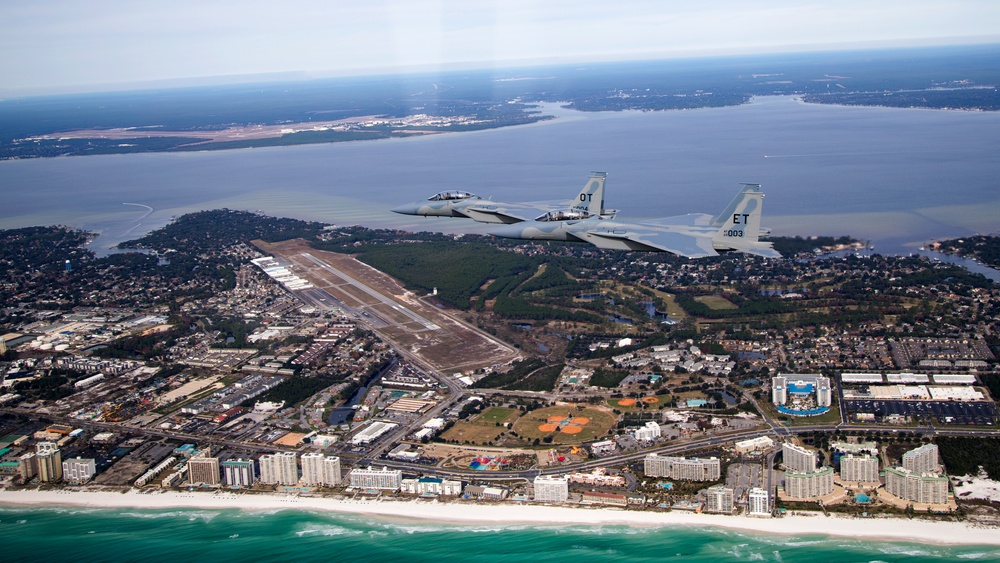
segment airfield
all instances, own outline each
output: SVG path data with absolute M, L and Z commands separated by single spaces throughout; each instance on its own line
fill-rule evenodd
M 443 375 L 449 376 L 507 363 L 520 356 L 514 349 L 469 325 L 433 304 L 433 300 L 406 290 L 399 281 L 345 254 L 316 250 L 300 239 L 277 243 L 253 242 L 262 251 L 285 263 L 296 275 L 309 281 L 314 287 L 292 291 L 300 298 L 320 310 L 338 310 L 391 341 L 406 355 Z

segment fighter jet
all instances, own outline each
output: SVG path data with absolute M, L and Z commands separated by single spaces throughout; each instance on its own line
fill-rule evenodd
M 589 216 L 613 213 L 613 210 L 604 210 L 604 187 L 607 173 L 595 171 L 577 197 L 565 203 L 509 203 L 495 202 L 464 191 L 448 191 L 439 193 L 424 201 L 407 204 L 396 207 L 391 210 L 396 213 L 410 215 L 470 218 L 478 222 L 487 223 L 510 224 L 523 222 L 535 217 L 538 213 L 567 208 L 585 213 Z
M 495 236 L 518 239 L 587 242 L 604 249 L 658 252 L 668 252 L 690 258 L 698 258 L 736 251 L 767 257 L 780 258 L 780 254 L 772 248 L 772 243 L 757 240 L 761 232 L 760 224 L 763 196 L 759 184 L 743 184 L 744 188 L 721 214 L 716 217 L 706 214 L 693 214 L 635 223 L 623 222 L 600 216 L 578 216 L 557 212 L 548 212 L 529 222 L 499 227 L 488 233 Z

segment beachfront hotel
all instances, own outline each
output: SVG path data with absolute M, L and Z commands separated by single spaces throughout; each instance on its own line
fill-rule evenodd
M 273 485 L 277 484 L 291 486 L 297 484 L 299 479 L 296 453 L 291 452 L 278 452 L 274 454 L 266 454 L 260 457 L 259 461 L 260 469 L 260 482 L 266 484 Z
M 222 470 L 225 484 L 231 487 L 237 487 L 244 488 L 252 486 L 256 480 L 256 473 L 253 459 L 230 459 L 220 463 Z
M 96 473 L 96 460 L 92 458 L 87 458 L 75 457 L 62 462 L 63 470 L 63 479 L 71 483 L 84 483 L 90 480 Z
M 840 459 L 841 474 L 841 481 L 878 483 L 879 479 L 878 458 L 868 454 L 862 455 L 847 454 Z
M 833 467 L 824 467 L 810 472 L 786 472 L 784 489 L 787 496 L 794 499 L 801 499 L 821 497 L 829 494 L 834 490 Z
M 423 477 L 418 479 L 402 479 L 400 488 L 403 493 L 427 495 L 459 496 L 462 492 L 462 483 L 459 481 L 449 480 L 432 477 Z
M 760 488 L 751 488 L 748 492 L 747 500 L 748 512 L 748 516 L 765 517 L 771 517 L 770 496 L 767 490 Z
M 712 487 L 705 492 L 705 512 L 718 513 L 731 514 L 734 509 L 734 489 L 720 486 L 721 487 Z
M 644 473 L 650 477 L 664 477 L 679 480 L 702 481 L 714 481 L 719 480 L 721 472 L 721 461 L 717 458 L 691 458 L 663 456 L 654 453 L 647 455 L 644 459 Z
M 938 462 L 938 447 L 934 444 L 927 444 L 902 454 L 902 467 L 886 468 L 885 475 L 885 488 L 888 493 L 902 499 L 922 504 L 946 504 L 948 500 L 948 478 L 940 474 L 941 468 Z
M 36 453 L 35 457 L 37 465 L 37 474 L 39 482 L 57 482 L 62 480 L 62 468 L 61 451 L 54 442 L 39 442 L 36 446 Z
M 218 458 L 200 454 L 187 460 L 189 481 L 192 485 L 201 484 L 211 486 L 218 486 L 220 483 L 220 466 Z
M 534 500 L 541 502 L 565 502 L 568 498 L 568 480 L 566 477 L 552 476 L 543 476 L 539 475 L 533 480 L 534 490 Z
M 353 469 L 349 474 L 348 478 L 351 487 L 365 489 L 396 490 L 400 489 L 402 482 L 402 470 L 391 470 L 386 467 L 380 470 L 373 469 L 369 466 L 367 469 L 359 468 Z
M 33 452 L 26 452 L 18 458 L 18 473 L 21 477 L 22 483 L 28 483 L 37 473 L 37 463 L 36 454 Z
M 885 477 L 885 488 L 887 492 L 902 499 L 923 504 L 946 504 L 948 500 L 948 478 L 936 473 L 916 473 L 904 468 L 886 468 Z
M 302 476 L 301 481 L 303 485 L 312 486 L 325 486 L 330 487 L 339 485 L 342 479 L 340 458 L 336 456 L 331 456 L 320 453 L 308 453 L 301 456 L 302 472 Z

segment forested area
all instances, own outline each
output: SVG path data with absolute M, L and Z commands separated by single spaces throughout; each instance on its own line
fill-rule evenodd
M 428 293 L 437 288 L 438 298 L 457 308 L 465 310 L 471 307 L 471 298 L 490 280 L 502 284 L 526 272 L 531 273 L 537 268 L 538 261 L 515 253 L 504 252 L 484 243 L 475 242 L 461 243 L 441 241 L 394 245 L 365 245 L 356 250 L 358 259 L 405 282 L 411 288 Z
M 991 480 L 1000 480 L 1000 438 L 993 437 L 939 436 L 936 440 L 944 464 L 950 475 L 977 475 L 981 466 Z
M 186 214 L 165 226 L 140 238 L 120 243 L 119 248 L 143 248 L 160 252 L 171 251 L 193 254 L 216 252 L 225 247 L 258 239 L 274 242 L 298 238 L 314 238 L 324 227 L 322 223 L 286 218 L 278 218 L 245 211 L 219 209 Z
M 530 358 L 514 363 L 510 370 L 504 373 L 491 373 L 473 384 L 473 388 L 484 388 L 533 391 L 552 391 L 565 364 L 546 365 L 543 360 L 536 358 Z

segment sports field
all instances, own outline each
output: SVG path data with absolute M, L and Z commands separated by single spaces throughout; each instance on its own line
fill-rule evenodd
M 520 437 L 526 440 L 543 439 L 550 436 L 552 444 L 577 444 L 605 437 L 618 418 L 608 410 L 589 406 L 582 409 L 575 406 L 556 406 L 536 410 L 525 414 L 514 424 L 514 429 Z

